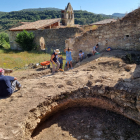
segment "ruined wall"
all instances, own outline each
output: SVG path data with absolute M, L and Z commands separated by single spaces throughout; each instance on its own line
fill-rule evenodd
M 74 60 L 75 58 L 76 60 L 79 50 L 83 50 L 86 53 L 91 53 L 92 51 L 93 45 L 94 47 L 97 43 L 101 46 L 99 46 L 99 51 L 103 51 L 104 50 L 108 47 L 112 47 L 114 49 L 134 50 L 140 50 L 140 9 L 138 9 L 133 12 L 129 14 L 122 19 L 121 20 L 117 20 L 117 22 L 104 25 L 100 27 L 98 27 L 98 29 L 93 31 L 93 30 L 87 32 L 82 34 L 81 36 L 75 38 L 69 39 L 65 41 L 67 47 L 69 47 L 73 49 L 72 55 Z
M 81 29 L 74 27 L 69 27 L 65 28 L 53 29 L 37 30 L 30 31 L 28 32 L 33 32 L 35 36 L 35 37 L 34 41 L 37 46 L 40 46 L 40 38 L 43 37 L 45 41 L 45 45 L 47 49 L 47 52 L 51 52 L 50 51 L 55 49 L 58 48 L 61 50 L 59 51 L 63 51 L 65 47 L 65 40 L 67 39 L 75 36 L 75 34 L 81 32 Z M 9 36 L 11 49 L 20 49 L 20 46 L 15 42 L 16 36 L 17 34 L 21 32 L 22 31 L 9 31 Z

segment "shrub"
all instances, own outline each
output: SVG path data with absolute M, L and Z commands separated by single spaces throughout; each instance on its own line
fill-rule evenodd
M 15 41 L 20 45 L 22 49 L 27 51 L 31 51 L 34 47 L 35 46 L 33 42 L 34 38 L 34 36 L 33 32 L 30 33 L 24 30 L 25 31 L 23 31 L 18 34 L 17 33 L 16 40 Z
M 10 48 L 9 41 L 9 37 L 7 33 L 0 33 L 0 48 Z

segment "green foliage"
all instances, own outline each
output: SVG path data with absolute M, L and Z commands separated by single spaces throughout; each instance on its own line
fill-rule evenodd
M 9 37 L 7 33 L 0 33 L 0 48 L 10 48 L 9 41 Z
M 34 38 L 34 34 L 32 32 L 30 33 L 24 30 L 25 31 L 23 31 L 18 34 L 17 33 L 16 40 L 15 41 L 20 45 L 22 49 L 27 51 L 31 51 L 34 47 L 35 46 L 33 42 Z

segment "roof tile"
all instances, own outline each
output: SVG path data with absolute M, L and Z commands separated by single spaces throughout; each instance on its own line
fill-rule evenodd
M 11 31 L 26 30 L 35 30 L 40 29 L 44 27 L 49 26 L 54 23 L 57 22 L 58 22 L 62 19 L 58 18 L 53 19 L 41 20 L 40 20 L 33 22 L 26 23 L 28 22 L 24 23 L 22 23 L 23 25 L 13 28 L 9 29 Z

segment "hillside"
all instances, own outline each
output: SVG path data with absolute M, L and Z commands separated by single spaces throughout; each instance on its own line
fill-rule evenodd
M 16 26 L 17 23 L 22 21 L 23 22 L 30 22 L 40 20 L 46 19 L 61 18 L 61 12 L 60 8 L 59 10 L 55 8 L 55 10 L 46 10 L 42 8 L 39 9 L 41 10 L 37 9 L 28 9 L 19 11 L 7 12 L 0 12 L 0 32 L 5 31 L 9 29 L 14 26 Z M 112 18 L 116 18 L 116 17 L 109 15 L 104 15 L 96 14 L 86 11 L 79 10 L 75 10 L 74 12 L 75 16 L 75 24 L 86 25 L 86 24 L 90 24 L 94 22 L 100 21 L 104 19 Z
M 52 10 L 61 11 L 63 9 L 54 8 L 51 7 L 47 8 L 32 8 L 20 10 L 23 11 L 39 11 Z
M 120 18 L 125 16 L 125 14 L 119 13 L 115 13 L 111 15 L 113 16 L 120 17 Z

